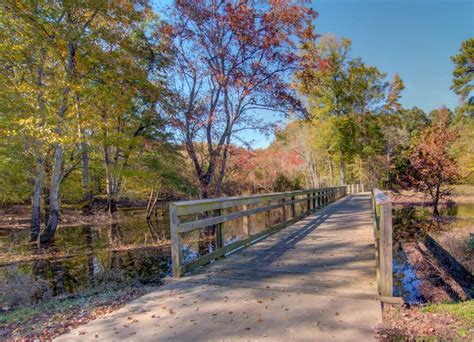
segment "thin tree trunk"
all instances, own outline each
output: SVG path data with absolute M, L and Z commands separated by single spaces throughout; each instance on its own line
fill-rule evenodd
M 440 187 L 439 183 L 436 187 L 436 190 L 433 202 L 433 215 L 439 216 L 439 212 L 438 207 L 440 196 Z
M 84 135 L 82 125 L 82 118 L 80 104 L 80 96 L 76 93 L 76 102 L 77 122 L 77 126 L 78 138 L 80 142 L 80 146 L 82 159 L 82 179 L 83 197 L 83 201 L 87 202 L 83 209 L 85 211 L 89 211 L 90 207 L 91 194 L 89 172 L 89 162 L 88 145 L 84 139 Z
M 390 150 L 391 149 L 387 148 L 386 157 L 386 161 L 385 165 L 386 171 L 386 176 L 387 188 L 390 189 L 390 173 L 391 155 Z
M 90 188 L 89 173 L 89 160 L 88 147 L 86 143 L 82 141 L 81 145 L 82 159 L 82 180 L 83 190 L 84 200 L 89 201 L 91 200 L 92 196 Z
M 341 168 L 340 172 L 341 178 L 341 184 L 342 186 L 346 184 L 345 175 L 345 163 L 343 159 L 341 159 Z
M 31 235 L 31 241 L 36 241 L 40 235 L 41 227 L 41 199 L 45 174 L 45 156 L 41 150 L 41 143 L 36 140 L 36 153 L 38 153 L 35 169 L 34 180 L 34 187 L 32 197 L 32 212 Z M 38 94 L 37 99 L 42 118 L 40 126 L 44 126 L 43 116 L 45 112 L 45 106 L 42 87 L 43 87 L 43 78 L 44 72 L 43 63 L 46 57 L 46 53 L 45 49 L 41 49 L 39 64 L 37 70 L 37 78 Z
M 43 183 L 45 171 L 44 169 L 45 157 L 39 151 L 40 156 L 37 158 L 35 172 L 34 188 L 32 198 L 32 212 L 31 235 L 31 241 L 35 241 L 38 239 L 41 229 L 41 198 L 43 187 Z
M 332 158 L 329 158 L 328 162 L 329 166 L 331 181 L 331 183 L 334 178 L 334 166 L 333 168 Z

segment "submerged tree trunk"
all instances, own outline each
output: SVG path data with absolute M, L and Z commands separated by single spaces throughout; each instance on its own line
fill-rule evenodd
M 59 200 L 59 192 L 62 175 L 63 152 L 64 153 L 62 145 L 56 142 L 54 152 L 54 160 L 52 172 L 51 176 L 49 196 L 50 208 L 48 222 L 46 227 L 40 238 L 41 242 L 48 242 L 53 238 L 59 222 L 59 211 L 60 207 Z

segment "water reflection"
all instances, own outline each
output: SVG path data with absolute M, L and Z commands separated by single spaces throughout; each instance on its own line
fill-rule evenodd
M 127 286 L 135 284 L 159 285 L 162 278 L 171 274 L 171 263 L 169 237 L 169 215 L 167 206 L 163 206 L 158 214 L 147 220 L 145 210 L 132 210 L 118 212 L 118 222 L 110 224 L 87 225 L 70 227 L 62 227 L 57 231 L 54 241 L 50 244 L 38 247 L 29 243 L 29 230 L 0 229 L 0 308 L 5 307 L 9 308 L 26 304 L 35 303 L 55 296 L 68 295 L 100 286 Z M 215 237 L 200 231 L 194 231 L 183 237 L 183 253 L 188 261 L 215 249 Z
M 148 284 L 159 284 L 161 278 L 170 273 L 171 266 L 169 245 L 166 239 L 169 235 L 168 221 L 164 218 L 150 227 L 147 223 L 143 212 L 122 212 L 119 223 L 70 227 L 64 227 L 58 230 L 54 243 L 40 247 L 28 243 L 28 231 L 10 230 L 0 230 L 0 255 L 2 259 L 0 269 L 0 307 L 10 307 L 43 300 L 51 297 L 79 292 L 91 287 L 112 283 L 119 284 L 124 286 L 135 283 Z
M 405 302 L 410 304 L 423 303 L 424 301 L 420 288 L 421 286 L 421 281 L 417 278 L 416 273 L 412 265 L 408 261 L 405 253 L 401 250 L 394 256 L 393 263 L 393 278 L 394 282 L 393 289 L 394 296 L 401 297 L 403 298 Z

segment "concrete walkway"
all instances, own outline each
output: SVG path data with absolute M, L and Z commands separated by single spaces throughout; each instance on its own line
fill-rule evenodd
M 370 193 L 364 193 L 347 197 L 248 248 L 242 250 L 205 268 L 198 274 L 175 281 L 130 303 L 121 309 L 81 327 L 66 335 L 59 337 L 57 341 L 114 340 L 147 341 L 296 341 L 366 341 L 375 339 L 373 328 L 382 321 L 381 304 L 377 297 Z

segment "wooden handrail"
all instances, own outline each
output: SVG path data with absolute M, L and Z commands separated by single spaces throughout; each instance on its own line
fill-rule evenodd
M 173 276 L 178 277 L 242 247 L 248 245 L 297 221 L 317 210 L 345 196 L 347 192 L 347 186 L 336 187 L 247 196 L 185 201 L 170 203 L 170 222 Z M 188 262 L 183 262 L 183 253 L 182 234 L 211 226 L 215 227 L 216 250 Z M 258 233 L 252 234 L 249 227 L 249 217 L 263 212 L 267 213 L 266 221 L 269 225 L 269 214 L 271 210 L 283 208 L 287 206 L 291 206 L 291 217 L 287 217 L 286 209 L 283 213 L 283 220 L 276 225 L 267 227 Z M 242 218 L 242 229 L 245 235 L 243 239 L 230 243 L 226 245 L 224 239 L 224 223 L 233 220 Z M 305 208 L 300 215 L 296 215 L 295 203 L 306 202 Z M 238 211 L 223 215 L 222 209 L 241 207 Z M 181 217 L 194 214 L 194 220 L 181 222 Z M 258 207 L 249 208 L 250 204 Z
M 388 195 L 376 188 L 372 189 L 372 199 L 374 218 L 374 231 L 376 260 L 377 280 L 378 291 L 381 296 L 388 297 L 392 297 L 393 293 L 393 286 L 392 263 L 393 258 L 392 251 L 393 246 L 392 236 L 393 232 L 392 215 L 392 201 Z

